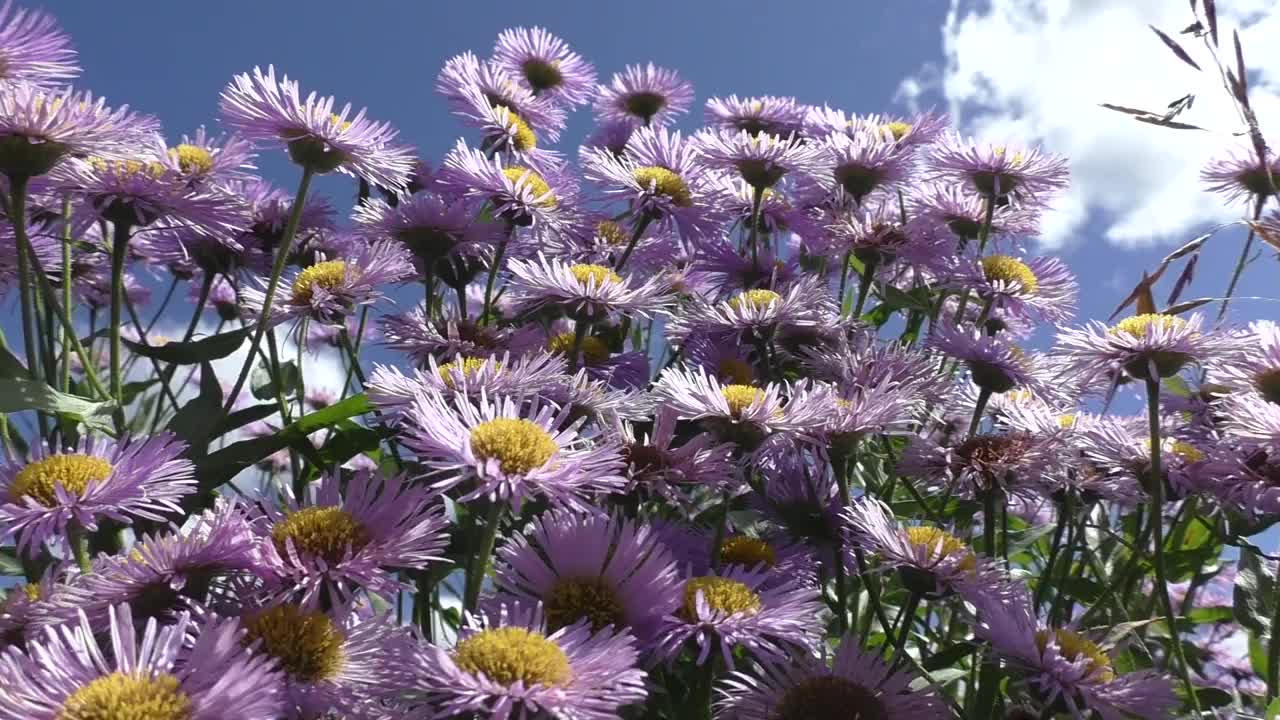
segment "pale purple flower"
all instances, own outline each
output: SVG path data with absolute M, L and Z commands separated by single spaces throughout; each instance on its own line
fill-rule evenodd
M 938 181 L 965 183 L 980 195 L 998 204 L 1012 197 L 1026 205 L 1043 206 L 1045 196 L 1066 189 L 1069 178 L 1067 159 L 1034 148 L 1027 150 L 966 140 L 954 133 L 931 148 L 929 162 Z
M 1241 440 L 1252 445 L 1263 445 L 1280 451 L 1280 405 L 1266 400 L 1262 395 L 1251 393 L 1243 393 L 1230 395 L 1224 402 L 1221 411 L 1223 418 L 1223 430 L 1230 436 Z
M 764 133 L 781 136 L 797 134 L 802 130 L 806 109 L 790 97 L 765 96 L 740 98 L 734 94 L 727 97 L 714 97 L 707 100 L 704 112 L 704 120 L 708 126 L 734 131 L 744 131 L 754 135 Z
M 990 301 L 993 308 L 1033 321 L 1058 324 L 1068 321 L 1074 316 L 1079 288 L 1076 278 L 1064 262 L 1056 258 L 1047 256 L 1023 258 L 1002 254 L 989 254 L 980 258 L 963 258 L 949 282 L 956 286 L 974 290 L 982 302 Z
M 536 261 L 513 259 L 507 264 L 512 276 L 509 284 L 516 312 L 521 314 L 554 308 L 579 321 L 597 323 L 622 313 L 646 318 L 665 305 L 664 284 L 661 277 L 651 277 L 643 282 L 621 276 L 608 267 L 594 264 L 573 264 L 539 255 Z
M 1098 470 L 1117 475 L 1146 490 L 1150 489 L 1151 466 L 1151 445 L 1146 418 L 1138 416 L 1124 418 L 1108 416 L 1092 421 L 1084 430 L 1080 438 L 1080 447 L 1084 455 Z M 1197 491 L 1201 485 L 1200 479 L 1207 469 L 1205 449 L 1189 439 L 1180 438 L 1165 422 L 1165 436 L 1161 439 L 1162 478 L 1174 492 L 1180 495 Z
M 1216 382 L 1234 389 L 1255 392 L 1270 402 L 1280 404 L 1280 326 L 1269 320 L 1260 320 L 1250 324 L 1247 331 L 1239 335 L 1237 346 L 1242 349 L 1237 354 L 1224 358 L 1210 358 L 1211 377 Z
M 930 185 L 922 192 L 914 193 L 909 210 L 912 217 L 922 216 L 944 225 L 961 241 L 977 240 L 986 222 L 985 200 L 974 192 L 952 185 Z M 990 238 L 1017 238 L 1038 235 L 1040 226 L 1040 219 L 1035 209 L 1022 206 L 1007 205 L 993 209 L 992 219 L 988 234 Z
M 0 8 L 0 83 L 11 85 L 23 83 L 39 86 L 58 87 L 81 73 L 76 63 L 77 54 L 71 44 L 71 39 L 62 29 L 52 15 L 41 11 L 15 7 L 12 0 L 6 0 Z
M 434 356 L 427 356 L 426 368 L 414 370 L 410 377 L 395 367 L 376 364 L 366 384 L 366 391 L 372 404 L 395 417 L 408 407 L 420 392 L 435 392 L 447 397 L 458 395 L 475 398 L 479 396 L 495 397 L 500 395 L 535 394 L 564 377 L 567 363 L 561 358 L 545 352 L 537 351 L 514 356 L 509 353 L 484 357 L 456 356 L 446 362 L 437 361 Z
M 888 191 L 911 179 L 914 168 L 914 157 L 881 133 L 862 131 L 850 135 L 842 133 L 829 136 L 820 144 L 824 155 L 820 170 L 810 176 L 828 193 L 834 194 L 833 199 L 845 194 L 859 207 L 872 193 Z
M 370 239 L 394 239 L 405 245 L 420 262 L 429 263 L 461 261 L 463 255 L 477 255 L 497 242 L 498 225 L 477 220 L 480 204 L 474 200 L 454 199 L 432 193 L 420 192 L 400 201 L 394 206 L 380 200 L 372 199 L 357 206 L 353 212 L 353 219 L 362 235 Z
M 1033 370 L 1032 358 L 1018 347 L 981 331 L 967 328 L 960 328 L 944 322 L 934 326 L 927 342 L 928 346 L 965 363 L 968 367 L 970 379 L 982 389 L 995 393 L 1005 393 L 1019 387 L 1039 385 Z
M 1094 320 L 1080 328 L 1067 328 L 1059 331 L 1055 351 L 1067 365 L 1067 371 L 1093 379 L 1121 370 L 1140 380 L 1150 377 L 1170 377 L 1189 364 L 1199 364 L 1215 354 L 1229 354 L 1231 350 L 1224 337 L 1215 331 L 1200 329 L 1204 319 L 1197 313 L 1185 319 L 1177 316 L 1152 313 L 1129 317 L 1110 327 Z
M 666 329 L 668 336 L 678 341 L 693 334 L 741 334 L 744 340 L 751 341 L 768 336 L 778 328 L 807 328 L 834 323 L 838 310 L 826 286 L 813 278 L 806 278 L 785 288 L 770 289 L 759 288 L 742 291 L 727 299 L 714 303 L 696 302 L 668 322 Z
M 446 308 L 442 318 L 432 319 L 420 303 L 413 309 L 400 314 L 383 316 L 379 319 L 385 346 L 407 353 L 418 367 L 426 367 L 433 356 L 440 362 L 448 362 L 458 357 L 469 358 L 480 358 L 500 355 L 504 352 L 521 353 L 537 348 L 541 343 L 541 336 L 537 328 L 514 328 L 482 325 L 475 320 L 460 317 L 455 308 Z
M 602 121 L 626 121 L 644 126 L 663 127 L 673 121 L 675 117 L 688 111 L 694 99 L 693 86 L 672 70 L 658 67 L 650 63 L 646 65 L 628 65 L 623 72 L 614 74 L 609 85 L 599 85 L 594 103 L 596 115 Z
M 718 488 L 736 479 L 738 473 L 732 458 L 732 445 L 718 443 L 710 433 L 700 433 L 677 445 L 677 418 L 674 412 L 663 406 L 654 410 L 653 428 L 645 434 L 633 423 L 617 421 L 617 432 L 623 444 L 622 453 L 627 462 L 627 471 L 631 492 L 666 498 L 679 504 L 690 505 L 689 493 L 704 488 Z
M 1209 190 L 1224 196 L 1228 201 L 1241 203 L 1260 202 L 1280 192 L 1280 159 L 1268 151 L 1265 166 L 1260 160 L 1256 151 L 1250 146 L 1243 146 L 1228 151 L 1225 156 L 1211 159 L 1200 172 L 1200 179 L 1207 185 Z
M 896 470 L 903 474 L 924 479 L 928 484 L 960 497 L 977 498 L 992 490 L 1001 490 L 1009 494 L 1038 494 L 1042 475 L 1050 470 L 1050 461 L 1056 457 L 1044 439 L 1030 433 L 1014 432 L 980 433 L 966 439 L 952 438 L 942 444 L 931 438 L 914 437 L 904 452 Z
M 693 140 L 701 160 L 708 166 L 737 176 L 758 191 L 773 187 L 790 174 L 816 175 L 825 159 L 819 148 L 795 135 L 753 134 L 745 130 L 704 130 L 694 136 Z
M 201 125 L 192 136 L 183 135 L 180 143 L 170 148 L 163 159 L 167 166 L 183 175 L 191 185 L 213 182 L 222 183 L 228 181 L 254 178 L 246 171 L 256 169 L 252 162 L 256 155 L 250 142 L 237 136 L 211 137 Z
M 130 113 L 127 105 L 113 109 L 107 106 L 104 97 L 95 99 L 91 93 L 71 89 L 51 90 L 23 83 L 8 87 L 0 95 L 0 170 L 8 175 L 32 177 L 44 175 L 66 157 L 93 157 L 121 158 L 134 152 L 136 143 L 145 133 L 157 131 L 158 126 L 149 119 Z M 0 22 L 10 6 L 7 2 L 0 10 Z M 8 50 L 0 43 L 0 58 Z
M 585 104 L 594 97 L 597 79 L 594 67 L 577 53 L 573 51 L 565 41 L 545 29 L 536 26 L 531 28 L 519 27 L 505 30 L 500 33 L 493 51 L 493 61 L 512 76 L 520 78 L 533 94 L 573 106 Z
M 573 177 L 562 168 L 554 164 L 545 164 L 539 167 L 505 163 L 501 157 L 488 158 L 483 152 L 469 148 L 461 139 L 446 157 L 439 181 L 442 186 L 461 195 L 490 202 L 492 215 L 520 227 L 533 227 L 536 232 L 569 230 L 577 220 L 576 202 L 578 189 Z
M 480 60 L 469 51 L 448 60 L 436 80 L 436 91 L 448 99 L 455 114 L 462 116 L 471 124 L 494 131 L 495 110 L 506 111 L 501 120 L 505 139 L 490 134 L 491 143 L 502 139 L 509 149 L 526 152 L 536 149 L 537 136 L 541 135 L 552 141 L 557 141 L 566 121 L 566 110 L 549 97 L 539 97 L 519 80 L 523 73 L 512 73 L 500 62 Z

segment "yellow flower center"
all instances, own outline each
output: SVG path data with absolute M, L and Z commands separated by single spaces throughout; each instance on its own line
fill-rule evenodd
M 1077 416 L 1074 414 L 1064 414 L 1057 417 L 1057 423 L 1061 429 L 1070 429 L 1076 426 Z
M 352 127 L 352 121 L 344 121 L 337 113 L 330 113 L 329 119 L 340 131 L 344 132 Z
M 179 679 L 165 672 L 151 675 L 115 672 L 97 678 L 78 689 L 67 698 L 57 716 L 57 720 L 189 720 L 193 712 L 193 701 L 181 690 Z
M 1156 313 L 1147 313 L 1125 318 L 1108 330 L 1110 334 L 1126 333 L 1136 338 L 1145 338 L 1149 330 L 1154 326 L 1162 330 L 1170 330 L 1179 329 L 1186 325 L 1186 321 L 1181 318 L 1171 315 Z
M 834 675 L 820 675 L 805 679 L 786 690 L 768 720 L 813 720 L 820 718 L 831 720 L 889 720 L 889 716 L 879 692 Z
M 29 601 L 36 601 L 40 599 L 42 593 L 39 584 L 35 583 L 27 583 L 22 586 L 21 590 L 25 595 Z
M 502 170 L 504 176 L 514 183 L 528 189 L 532 194 L 535 200 L 535 204 L 548 208 L 553 208 L 557 206 L 558 200 L 545 180 L 541 175 L 532 169 L 521 166 L 511 166 Z
M 169 150 L 169 154 L 176 159 L 181 170 L 187 174 L 198 175 L 210 172 L 213 168 L 214 163 L 211 153 L 206 149 L 192 144 L 181 144 Z
M 597 287 L 602 287 L 607 283 L 622 283 L 622 278 L 608 267 L 594 264 L 575 264 L 568 269 L 580 285 L 587 286 L 593 283 Z
M 559 449 L 553 437 L 538 424 L 527 419 L 499 418 L 475 426 L 470 433 L 470 444 L 473 453 L 481 460 L 498 460 L 503 474 L 526 474 L 545 465 Z
M 759 595 L 742 582 L 718 576 L 705 576 L 687 580 L 684 589 L 681 616 L 686 620 L 691 622 L 697 619 L 696 600 L 699 592 L 709 607 L 716 612 L 726 614 L 754 614 L 759 611 L 762 605 Z
M 647 166 L 635 169 L 633 173 L 634 178 L 645 190 L 661 196 L 667 197 L 673 204 L 679 207 L 690 207 L 692 203 L 692 196 L 689 188 L 680 175 L 666 168 L 658 166 Z
M 257 650 L 275 659 L 280 667 L 293 679 L 306 683 L 311 683 L 329 679 L 338 674 L 345 660 L 343 645 L 345 638 L 340 630 L 327 615 L 321 612 L 307 610 L 291 605 L 280 605 L 253 616 L 244 624 L 247 632 L 243 642 L 248 645 L 261 640 Z
M 287 552 L 287 541 L 291 539 L 296 551 L 322 557 L 331 564 L 342 560 L 349 546 L 353 552 L 357 552 L 369 542 L 369 533 L 359 521 L 348 512 L 338 507 L 326 506 L 322 507 L 308 507 L 289 513 L 272 527 L 271 534 L 276 547 L 282 554 Z
M 511 140 L 511 145 L 516 151 L 525 152 L 534 150 L 537 146 L 537 137 L 535 133 L 525 120 L 512 110 L 508 109 L 507 117 L 514 134 Z
M 568 578 L 559 581 L 545 600 L 546 615 L 549 631 L 554 631 L 588 618 L 594 632 L 611 625 L 621 627 L 624 622 L 624 608 L 613 586 L 601 578 Z
M 901 121 L 896 121 L 882 124 L 879 129 L 893 136 L 894 140 L 900 140 L 910 132 L 913 128 L 912 124 Z
M 981 262 L 984 275 L 989 282 L 1018 283 L 1022 287 L 1022 292 L 1029 295 L 1038 292 L 1038 280 L 1035 274 L 1028 265 L 1017 259 L 1006 255 L 993 255 L 982 258 Z
M 740 293 L 728 301 L 728 305 L 737 311 L 744 307 L 755 310 L 762 310 L 766 309 L 776 302 L 781 301 L 781 296 L 772 290 L 762 289 L 752 289 Z
M 606 344 L 598 338 L 593 336 L 583 336 L 579 350 L 586 365 L 594 365 L 607 361 L 611 353 Z M 547 348 L 550 352 L 568 357 L 572 351 L 574 340 L 574 332 L 566 332 L 552 337 L 548 342 Z
M 606 245 L 615 246 L 625 246 L 629 241 L 629 237 L 627 233 L 621 225 L 613 221 L 605 220 L 597 224 L 596 229 L 596 236 L 604 241 Z
M 759 399 L 763 398 L 765 394 L 763 390 L 750 385 L 740 384 L 733 384 L 722 387 L 722 394 L 727 402 L 730 414 L 737 416 Z
M 777 560 L 775 551 L 769 544 L 759 539 L 741 535 L 736 535 L 724 538 L 720 550 L 720 562 L 725 565 L 740 565 L 751 569 L 761 564 L 772 569 Z
M 123 160 L 108 160 L 92 156 L 89 160 L 92 167 L 99 173 L 108 173 L 120 176 L 132 176 L 142 174 L 155 178 L 159 178 L 163 176 L 166 170 L 164 165 L 155 161 Z
M 347 271 L 347 263 L 342 260 L 330 260 L 317 263 L 302 270 L 295 279 L 292 288 L 292 298 L 295 303 L 300 304 L 310 303 L 317 287 L 332 291 L 340 287 L 346 281 Z
M 754 378 L 754 372 L 750 364 L 741 359 L 729 357 L 720 361 L 717 367 L 717 375 L 720 380 L 727 380 L 738 385 L 750 385 Z
M 442 365 L 438 369 L 439 376 L 447 388 L 454 389 L 455 385 L 455 373 L 460 373 L 465 377 L 470 377 L 480 370 L 486 363 L 486 359 L 482 358 L 464 357 Z M 501 365 L 495 362 L 495 367 Z
M 972 569 L 976 567 L 976 560 L 965 543 L 949 533 L 936 527 L 926 526 L 914 526 L 906 528 L 907 541 L 912 545 L 918 548 L 922 548 L 933 554 L 940 560 L 955 555 L 962 556 L 961 567 L 965 569 Z
M 1205 458 L 1205 454 L 1192 444 L 1183 441 L 1166 438 L 1161 442 L 1162 453 L 1171 454 L 1184 461 L 1190 463 L 1201 461 Z M 1144 447 L 1150 452 L 1152 442 L 1148 439 L 1143 441 Z
M 78 454 L 59 454 L 30 463 L 16 475 L 10 487 L 12 501 L 19 502 L 24 498 L 32 498 L 46 507 L 54 507 L 57 503 L 56 487 L 61 487 L 69 494 L 75 496 L 82 495 L 91 482 L 103 481 L 110 477 L 113 470 L 112 464 L 101 457 Z
M 522 682 L 526 686 L 539 685 L 547 687 L 566 686 L 574 676 L 567 655 L 556 643 L 541 635 L 521 627 L 502 627 L 482 631 L 468 637 L 457 644 L 453 661 L 463 670 L 484 675 L 494 682 L 506 685 Z
M 1051 632 L 1056 642 L 1060 654 L 1069 660 L 1087 659 L 1087 671 L 1103 682 L 1109 682 L 1115 679 L 1116 675 L 1108 655 L 1096 644 L 1073 631 L 1062 629 L 1042 630 L 1036 632 L 1036 644 L 1042 653 L 1048 644 Z

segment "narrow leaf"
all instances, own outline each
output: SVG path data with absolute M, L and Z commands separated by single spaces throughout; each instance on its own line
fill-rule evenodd
M 1166 301 L 1166 305 L 1171 305 L 1177 302 L 1185 288 L 1192 282 L 1200 255 L 1197 254 L 1190 257 L 1176 281 Z
M 1236 73 L 1240 94 L 1242 96 L 1247 96 L 1248 83 L 1247 74 L 1243 58 L 1242 47 L 1239 36 L 1238 30 L 1233 30 L 1233 38 L 1237 69 Z
M 1193 130 L 1206 130 L 1203 127 L 1192 124 L 1175 121 L 1162 117 L 1136 117 L 1137 121 L 1172 129 Z
M 1204 0 L 1204 8 L 1212 42 L 1216 47 L 1219 41 L 1218 36 L 1218 29 L 1216 13 L 1216 4 L 1215 0 Z
M 191 400 L 178 411 L 167 425 L 167 429 L 186 441 L 189 446 L 189 456 L 193 458 L 202 457 L 206 451 L 212 431 L 222 417 L 222 390 L 215 373 L 209 363 L 201 363 L 199 395 Z
M 1213 302 L 1215 298 L 1199 298 L 1187 301 L 1171 306 L 1164 310 L 1164 314 L 1173 315 L 1183 314 L 1209 303 Z
M 1234 590 L 1234 601 L 1233 605 L 1237 622 L 1259 635 L 1267 633 L 1276 601 L 1276 580 L 1262 562 L 1261 558 L 1249 548 L 1241 548 Z
M 1100 106 L 1107 109 L 1127 114 L 1139 116 L 1145 116 L 1156 115 L 1150 111 L 1109 103 L 1101 103 Z
M 1162 264 L 1167 264 L 1198 250 L 1214 235 L 1216 231 L 1198 236 L 1181 246 L 1168 255 L 1162 260 Z
M 1201 68 L 1179 44 L 1169 36 L 1154 26 L 1148 25 L 1151 29 L 1177 57 L 1197 70 L 1201 70 Z
M 1153 281 L 1141 283 L 1136 300 L 1136 309 L 1138 315 L 1156 313 L 1156 308 L 1152 291 Z M 1144 280 L 1148 279 L 1144 271 Z
M 171 342 L 163 345 L 151 346 L 129 340 L 121 340 L 133 353 L 171 364 L 190 365 L 222 358 L 234 353 L 243 343 L 252 328 L 247 327 L 211 336 L 187 343 Z
M 114 425 L 111 419 L 113 404 L 104 402 L 95 402 L 78 396 L 62 393 L 44 383 L 21 378 L 0 379 L 0 413 L 13 413 L 28 410 L 37 410 L 52 414 L 62 415 L 83 423 L 89 428 L 114 435 Z

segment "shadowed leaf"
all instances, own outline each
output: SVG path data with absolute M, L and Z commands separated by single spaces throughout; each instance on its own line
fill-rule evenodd
M 1218 46 L 1218 29 L 1216 13 L 1216 4 L 1215 0 L 1204 0 L 1204 8 L 1211 39 L 1214 45 Z
M 151 346 L 122 338 L 122 342 L 132 353 L 171 364 L 189 365 L 223 358 L 235 352 L 243 343 L 252 328 L 247 327 L 214 335 L 187 343 L 171 342 L 163 345 Z
M 1179 44 L 1169 36 L 1154 26 L 1148 25 L 1151 29 L 1177 57 L 1197 70 L 1201 70 L 1201 68 Z
M 1166 301 L 1166 305 L 1171 305 L 1177 302 L 1183 291 L 1191 283 L 1200 255 L 1196 254 L 1189 259 L 1176 281 Z
M 1215 298 L 1199 298 L 1187 301 L 1168 307 L 1164 312 L 1165 314 L 1176 315 L 1188 312 L 1209 303 L 1213 302 Z

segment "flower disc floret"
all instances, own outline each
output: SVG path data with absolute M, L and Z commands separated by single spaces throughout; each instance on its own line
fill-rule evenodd
M 317 263 L 302 270 L 294 281 L 292 288 L 292 297 L 295 302 L 305 304 L 311 301 L 317 287 L 330 291 L 340 288 L 346 280 L 347 274 L 347 266 L 345 261 L 339 260 L 330 260 Z
M 764 390 L 750 385 L 733 384 L 722 387 L 722 393 L 728 405 L 731 415 L 738 416 L 755 402 L 764 397 Z
M 552 632 L 585 619 L 590 621 L 592 631 L 596 632 L 608 626 L 621 627 L 625 624 L 625 609 L 614 587 L 602 578 L 565 578 L 558 582 L 545 602 L 546 623 Z
M 247 646 L 259 641 L 258 651 L 275 659 L 280 667 L 291 677 L 302 682 L 313 683 L 335 677 L 341 669 L 345 659 L 343 634 L 337 626 L 326 614 L 285 604 L 261 612 L 244 623 L 246 631 L 244 642 Z
M 470 432 L 470 442 L 472 451 L 479 459 L 499 461 L 502 472 L 508 474 L 526 474 L 545 465 L 559 449 L 553 437 L 538 424 L 527 419 L 499 418 L 476 425 Z
M 288 514 L 272 528 L 271 535 L 278 551 L 284 554 L 289 540 L 297 550 L 321 557 L 331 563 L 339 561 L 350 547 L 353 552 L 360 550 L 370 541 L 369 531 L 353 516 L 341 508 L 330 506 L 314 506 L 304 508 Z
M 762 565 L 771 568 L 777 563 L 777 556 L 775 550 L 765 541 L 747 536 L 737 535 L 725 538 L 720 547 L 720 562 L 724 565 L 737 565 L 752 568 Z
M 481 673 L 498 684 L 509 685 L 520 682 L 527 686 L 537 685 L 555 687 L 568 685 L 574 676 L 567 655 L 555 642 L 523 627 L 501 627 L 481 631 L 459 642 L 453 659 L 460 668 L 472 673 Z
M 727 615 L 740 614 L 755 614 L 762 608 L 761 597 L 744 583 L 724 577 L 706 576 L 691 579 L 685 583 L 683 601 L 681 612 L 684 618 L 691 621 L 697 618 L 697 598 L 700 594 L 706 603 L 713 611 Z
M 1087 660 L 1088 673 L 1103 682 L 1110 682 L 1116 678 L 1116 673 L 1112 667 L 1110 658 L 1097 644 L 1072 631 L 1064 629 L 1045 630 L 1036 631 L 1036 643 L 1041 652 L 1045 650 L 1051 636 L 1055 640 L 1059 653 L 1069 660 L 1074 661 L 1083 658 Z
M 877 692 L 864 687 L 842 677 L 831 675 L 821 675 L 806 679 L 787 690 L 769 720 L 811 720 L 815 718 L 827 718 L 831 720 L 890 720 L 884 704 L 877 696 Z
M 502 169 L 503 175 L 513 183 L 522 184 L 530 189 L 534 197 L 538 198 L 535 203 L 547 208 L 555 208 L 558 204 L 558 200 L 555 195 L 551 193 L 551 188 L 544 178 L 534 170 L 523 166 L 513 166 Z
M 153 675 L 114 672 L 97 678 L 78 689 L 67 698 L 57 716 L 58 720 L 189 720 L 192 716 L 193 702 L 180 688 L 180 681 L 168 672 Z
M 673 204 L 679 207 L 691 207 L 693 203 L 690 188 L 679 174 L 667 168 L 656 166 L 637 167 L 633 172 L 634 178 L 641 186 L 669 199 Z
M 110 477 L 114 467 L 106 459 L 96 456 L 77 454 L 62 454 L 51 456 L 31 463 L 18 473 L 10 489 L 11 499 L 18 502 L 30 497 L 48 508 L 57 505 L 57 487 L 61 487 L 69 494 L 77 496 L 82 495 L 90 483 L 102 481 Z
M 736 310 L 747 308 L 754 310 L 763 310 L 782 299 L 778 293 L 767 289 L 753 289 L 742 292 L 728 301 L 729 306 Z
M 568 269 L 577 282 L 584 286 L 594 283 L 595 287 L 601 287 L 608 283 L 621 283 L 623 278 L 607 267 L 594 264 L 574 264 Z
M 1035 274 L 1029 266 L 1016 258 L 1006 255 L 992 255 L 983 258 L 981 262 L 984 275 L 989 282 L 1018 283 L 1025 294 L 1034 294 L 1038 291 L 1039 282 Z

